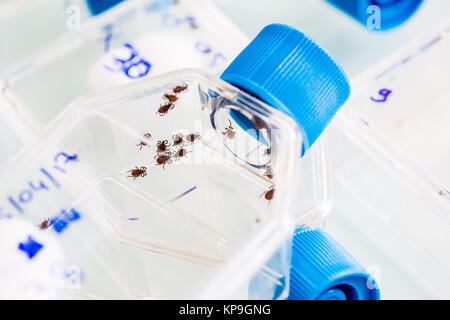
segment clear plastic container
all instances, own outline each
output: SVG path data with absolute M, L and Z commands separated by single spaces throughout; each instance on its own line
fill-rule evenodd
M 420 190 L 422 195 L 432 201 L 444 216 L 448 216 L 450 209 L 450 193 L 448 189 L 450 178 L 447 164 L 450 160 L 450 144 L 446 134 L 450 116 L 447 105 L 450 98 L 446 85 L 449 80 L 450 65 L 446 56 L 450 47 L 449 22 L 422 38 L 414 41 L 354 81 L 354 93 L 342 114 L 342 122 L 349 123 L 348 130 L 360 127 L 354 134 L 355 138 L 365 142 L 368 148 L 372 148 L 388 159 L 409 182 Z
M 338 189 L 342 190 L 336 197 L 337 207 L 341 217 L 348 225 L 344 229 L 358 230 L 364 225 L 371 225 L 361 237 L 361 242 L 366 241 L 367 245 L 380 262 L 371 257 L 371 263 L 388 265 L 382 274 L 381 287 L 386 284 L 388 298 L 448 298 L 450 293 L 447 289 L 450 278 L 450 199 L 448 187 L 449 180 L 447 164 L 450 159 L 450 143 L 446 135 L 449 121 L 448 104 L 450 97 L 446 87 L 449 82 L 450 65 L 447 57 L 450 46 L 449 30 L 450 26 L 448 22 L 425 36 L 415 40 L 357 79 L 353 80 L 353 95 L 338 116 L 336 124 L 328 133 Z M 367 254 L 356 248 L 357 256 L 369 260 Z M 359 212 L 350 219 L 348 213 L 343 214 L 343 207 L 349 212 Z M 394 276 L 397 267 L 401 272 L 399 277 Z
M 2 203 L 5 213 L 25 218 L 37 226 L 49 217 L 51 226 L 46 232 L 56 233 L 63 247 L 68 263 L 80 267 L 84 278 L 76 294 L 85 297 L 130 298 L 159 298 L 192 297 L 203 292 L 196 290 L 218 273 L 229 261 L 231 270 L 243 270 L 242 275 L 226 273 L 226 280 L 214 294 L 227 294 L 226 288 L 232 286 L 232 298 L 248 298 L 246 287 L 239 279 L 245 276 L 245 270 L 254 271 L 274 248 L 288 248 L 289 222 L 295 195 L 287 190 L 293 183 L 301 142 L 297 125 L 292 119 L 248 95 L 197 71 L 183 71 L 150 80 L 134 86 L 115 89 L 106 94 L 78 100 L 44 131 L 40 142 L 23 150 L 15 160 L 16 166 L 2 177 L 8 190 L 3 190 Z M 274 150 L 270 157 L 264 154 L 269 139 L 256 139 L 241 130 L 229 114 L 232 109 L 259 116 L 271 137 L 270 143 Z M 163 116 L 157 112 L 166 94 L 178 86 L 188 86 L 180 95 L 175 108 Z M 173 146 L 172 136 L 178 134 L 199 133 L 194 143 L 186 142 L 183 147 L 188 154 L 178 157 L 179 148 Z M 268 270 L 266 275 L 275 284 L 280 276 L 288 280 L 289 260 L 286 256 L 275 270 Z M 158 165 L 157 144 L 168 139 L 173 155 L 167 163 Z M 223 132 L 231 124 L 236 130 L 236 138 L 231 144 Z M 263 195 L 277 182 L 277 197 L 268 202 Z M 263 167 L 269 161 L 273 162 L 274 180 L 268 178 Z M 239 255 L 249 251 L 259 252 L 240 261 Z M 145 170 L 135 175 L 131 172 L 136 166 Z M 250 157 L 240 151 L 250 149 L 255 151 Z M 151 132 L 151 138 L 142 136 Z
M 28 56 L 32 53 L 36 53 L 65 33 L 79 29 L 93 14 L 85 0 L 63 0 L 59 1 L 51 0 L 35 0 L 31 1 L 21 0 L 2 0 L 0 3 L 0 36 L 2 49 L 0 52 L 0 75 L 7 71 L 11 64 L 18 62 Z

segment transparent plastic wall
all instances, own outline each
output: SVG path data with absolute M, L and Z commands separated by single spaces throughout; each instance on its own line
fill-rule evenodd
M 450 63 L 448 56 L 450 49 L 450 24 L 447 23 L 423 38 L 414 41 L 353 82 L 353 96 L 338 117 L 337 128 L 369 155 L 363 155 L 354 151 L 334 151 L 336 158 L 341 159 L 337 174 L 342 184 L 356 192 L 377 215 L 420 250 L 422 254 L 435 263 L 441 271 L 433 274 L 444 274 L 443 279 L 447 278 L 450 273 L 450 195 L 448 187 L 449 181 L 450 142 L 448 135 L 448 126 L 450 122 L 449 103 Z M 365 170 L 365 164 L 378 163 L 379 173 L 373 171 L 369 165 Z M 340 145 L 336 138 L 338 134 L 330 133 L 333 145 Z M 438 277 L 433 281 L 439 283 Z M 444 296 L 448 297 L 448 291 Z

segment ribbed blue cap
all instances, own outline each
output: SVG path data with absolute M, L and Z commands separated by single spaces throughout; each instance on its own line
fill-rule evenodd
M 119 3 L 125 1 L 123 0 L 86 0 L 89 10 L 91 11 L 92 15 L 96 15 L 100 14 L 118 4 Z
M 361 23 L 366 25 L 369 18 L 374 13 L 368 10 L 369 6 L 375 5 L 380 8 L 380 30 L 387 30 L 398 26 L 410 18 L 414 14 L 424 0 L 326 0 L 348 14 Z
M 337 242 L 329 235 L 320 229 L 300 228 L 296 230 L 293 241 L 293 246 L 290 276 L 290 281 L 289 300 L 378 300 L 380 296 L 378 287 L 374 280 L 356 260 Z
M 230 65 L 222 74 L 221 79 L 257 97 L 261 100 L 293 117 L 298 124 L 302 132 L 304 142 L 303 151 L 307 150 L 321 134 L 335 114 L 348 98 L 350 93 L 350 88 L 347 78 L 342 69 L 329 54 L 311 39 L 301 32 L 288 26 L 279 24 L 273 24 L 264 28 L 259 34 Z

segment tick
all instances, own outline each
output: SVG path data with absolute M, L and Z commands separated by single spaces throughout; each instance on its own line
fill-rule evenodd
M 173 144 L 174 146 L 178 146 L 183 144 L 184 142 L 184 138 L 182 134 L 177 134 L 172 136 Z
M 141 141 L 135 146 L 139 146 L 140 148 L 141 151 L 143 147 L 148 146 L 148 143 L 145 141 Z M 146 133 L 145 135 L 144 133 L 144 138 L 148 139 L 147 140 L 151 139 L 152 135 L 150 133 Z
M 269 179 L 273 179 L 273 171 L 272 167 L 268 166 L 267 165 L 264 175 L 266 177 Z
M 195 141 L 200 139 L 201 137 L 199 133 L 193 133 L 186 135 L 186 137 L 185 138 L 187 142 L 191 143 L 195 142 Z
M 166 164 L 171 164 L 172 162 L 172 156 L 170 152 L 168 152 L 168 153 L 160 155 L 156 155 L 155 157 L 157 165 L 162 165 L 163 167 L 164 170 Z
M 51 220 L 48 218 L 47 218 L 43 221 L 42 221 L 40 225 L 39 224 L 39 228 L 42 230 L 45 230 L 49 228 L 52 224 Z
M 275 190 L 274 186 L 272 185 L 269 189 L 260 195 L 261 198 L 264 194 L 264 198 L 270 202 L 272 200 L 274 196 Z
M 164 94 L 164 96 L 169 102 L 173 103 L 177 101 L 178 99 L 179 98 L 175 95 L 169 94 Z
M 164 116 L 165 115 L 176 106 L 171 102 L 170 101 L 166 103 L 161 105 L 158 110 L 157 112 L 160 116 Z
M 140 167 L 140 168 L 136 166 L 135 169 L 134 169 L 127 171 L 127 173 L 131 173 L 129 177 L 128 175 L 129 178 L 135 178 L 132 180 L 134 180 L 139 177 L 145 177 L 147 174 L 147 168 L 145 167 Z
M 186 90 L 189 87 L 186 85 L 184 86 L 176 86 L 175 89 L 174 87 L 172 91 L 174 92 L 172 93 L 178 94 Z
M 258 130 L 261 130 L 265 128 L 265 123 L 259 118 L 255 116 L 253 116 L 252 121 L 255 126 Z
M 229 126 L 224 129 L 226 130 L 222 132 L 223 135 L 228 137 L 230 139 L 234 139 L 236 135 L 236 132 L 235 132 L 231 122 L 229 119 Z
M 264 152 L 265 157 L 266 156 L 270 156 L 271 154 L 271 148 L 267 148 Z
M 168 140 L 163 140 L 165 141 L 158 141 L 157 146 L 157 153 L 160 154 L 165 153 L 169 151 L 169 144 Z
M 188 152 L 185 148 L 182 148 L 180 149 L 176 152 L 175 157 L 176 160 L 180 160 L 181 158 L 186 156 Z

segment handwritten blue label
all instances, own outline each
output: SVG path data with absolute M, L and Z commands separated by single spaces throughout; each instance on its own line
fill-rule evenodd
M 130 57 L 123 59 L 114 56 L 114 61 L 115 67 L 105 66 L 105 70 L 106 69 L 112 72 L 123 72 L 125 76 L 131 79 L 138 79 L 146 76 L 149 72 L 151 68 L 151 64 L 140 56 L 139 52 L 135 49 L 133 45 L 128 43 L 126 43 L 122 46 L 128 50 L 129 50 Z
M 11 194 L 7 195 L 6 199 L 8 204 L 9 204 L 10 210 L 6 210 L 4 206 L 0 206 L 0 219 L 6 218 L 8 219 L 12 217 L 14 212 L 21 214 L 24 214 L 26 206 L 33 202 L 34 199 L 38 196 L 40 192 L 49 192 L 53 189 L 60 189 L 61 187 L 53 171 L 57 171 L 63 173 L 67 173 L 67 166 L 71 163 L 79 162 L 77 154 L 72 155 L 64 152 L 59 152 L 54 156 L 52 170 L 42 167 L 38 171 L 39 175 L 36 180 L 30 180 L 26 182 L 26 186 L 15 195 Z
M 385 89 L 381 89 L 378 93 L 381 97 L 382 98 L 377 98 L 371 97 L 371 100 L 375 102 L 381 103 L 386 102 L 389 96 L 392 92 L 391 90 L 384 88 Z
M 24 251 L 27 255 L 29 259 L 33 259 L 36 254 L 43 248 L 43 245 L 38 242 L 35 240 L 30 236 L 28 236 L 27 242 L 19 243 L 18 248 L 19 250 Z

